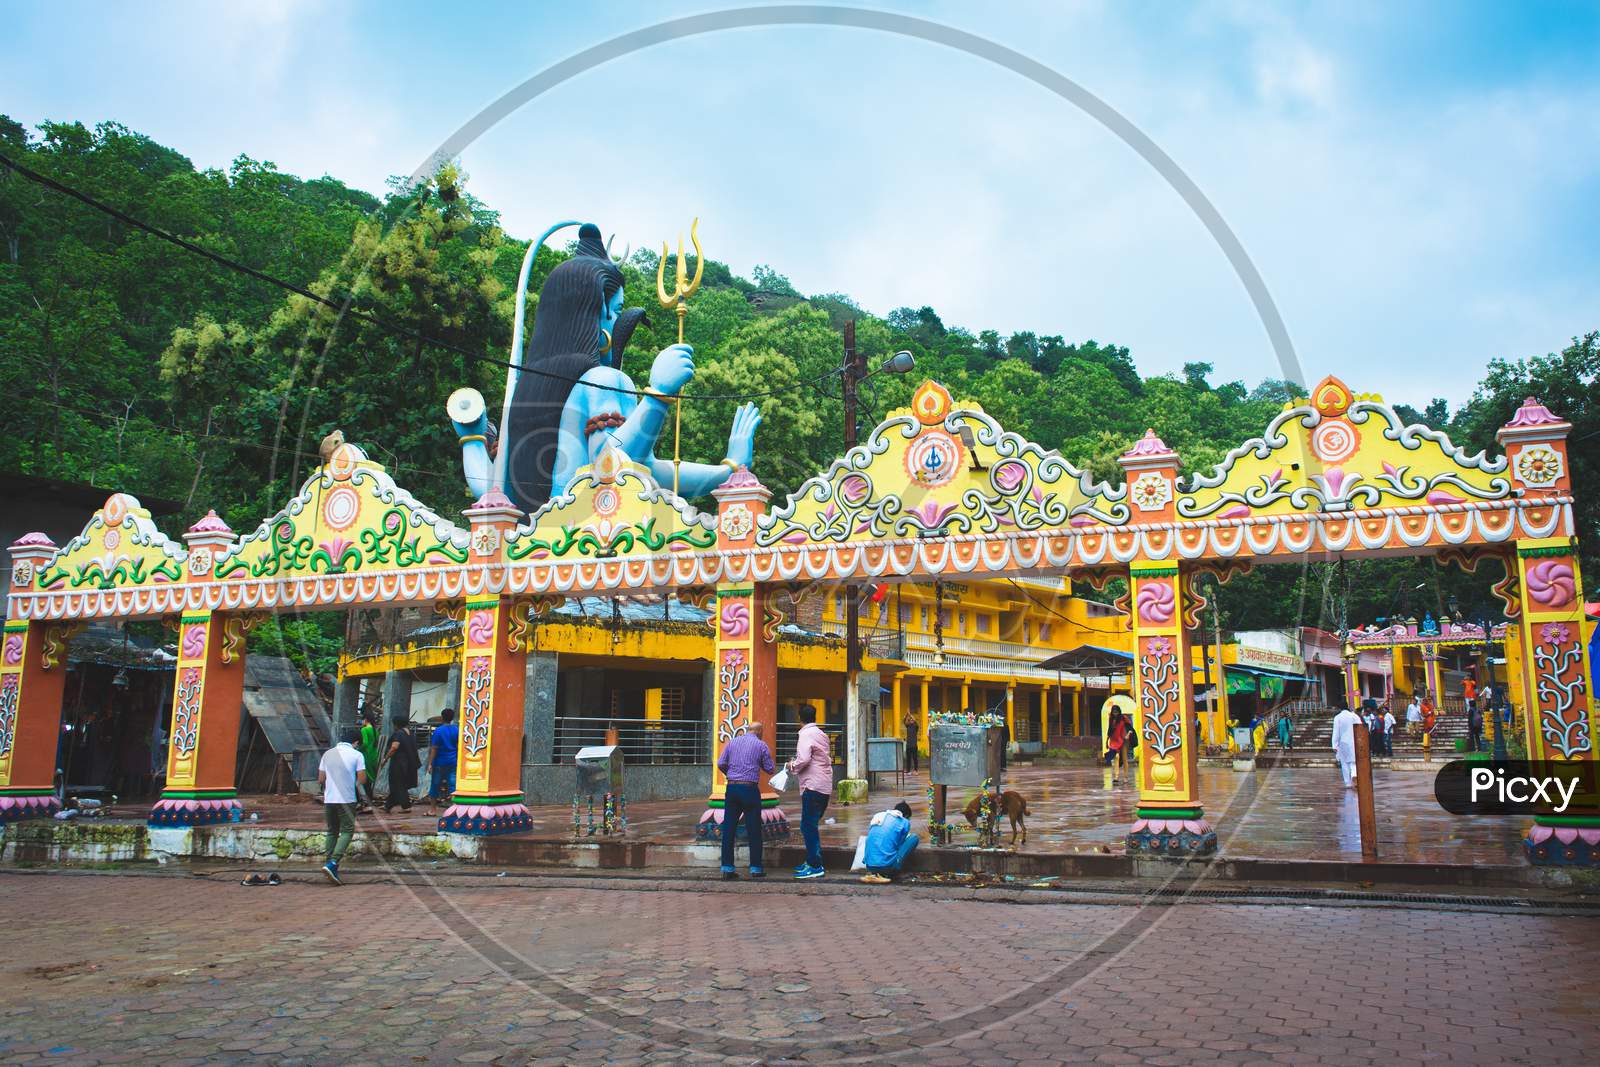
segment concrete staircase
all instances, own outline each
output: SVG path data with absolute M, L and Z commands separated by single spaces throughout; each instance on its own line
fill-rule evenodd
M 1292 749 L 1285 751 L 1279 746 L 1275 729 L 1269 729 L 1266 751 L 1257 756 L 1258 766 L 1334 767 L 1336 763 L 1331 746 L 1332 721 L 1338 709 L 1297 702 L 1290 712 L 1295 725 Z M 1420 761 L 1430 757 L 1436 763 L 1458 758 L 1456 740 L 1465 741 L 1468 731 L 1466 716 L 1462 710 L 1454 708 L 1436 717 L 1429 753 L 1424 751 L 1420 728 L 1415 736 L 1408 735 L 1402 707 L 1396 713 L 1397 722 L 1393 740 L 1394 757 L 1375 757 L 1374 766 L 1389 766 L 1391 762 Z

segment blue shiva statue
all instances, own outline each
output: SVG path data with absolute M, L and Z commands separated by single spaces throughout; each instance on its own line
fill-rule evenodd
M 671 413 L 672 402 L 694 375 L 693 347 L 679 342 L 657 353 L 643 397 L 622 366 L 628 340 L 644 315 L 643 309 L 624 307 L 623 277 L 593 224 L 582 224 L 576 254 L 552 270 L 540 293 L 532 335 L 523 356 L 524 300 L 533 261 L 540 244 L 568 221 L 551 228 L 527 249 L 519 280 L 506 398 L 497 439 L 477 390 L 461 389 L 451 396 L 447 408 L 463 448 L 463 464 L 469 489 L 479 499 L 495 486 L 529 514 L 568 488 L 579 469 L 592 463 L 609 443 L 649 470 L 659 485 L 673 485 L 673 463 L 655 456 L 656 443 Z M 726 456 L 720 464 L 681 463 L 678 472 L 679 493 L 688 499 L 711 491 L 752 460 L 754 434 L 762 419 L 757 408 L 747 402 L 734 415 Z

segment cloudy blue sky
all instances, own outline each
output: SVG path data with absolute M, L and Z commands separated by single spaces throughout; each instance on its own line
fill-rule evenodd
M 562 217 L 592 218 L 636 246 L 675 236 L 698 213 L 706 252 L 743 272 L 770 263 L 807 292 L 843 291 L 878 314 L 905 303 L 932 303 L 950 324 L 1126 343 L 1147 374 L 1208 360 L 1223 377 L 1253 380 L 1282 373 L 1245 290 L 1214 241 L 1176 193 L 1134 152 L 1087 115 L 1006 70 L 934 45 L 860 30 L 789 27 L 728 32 L 661 45 L 586 72 L 510 115 L 461 154 L 473 188 L 523 237 Z M 1215 204 L 1266 279 L 1309 379 L 1337 370 L 1355 387 L 1415 402 L 1436 395 L 1464 401 L 1488 359 L 1542 353 L 1600 324 L 1600 64 L 1600 6 L 1455 4 L 1294 5 L 1239 1 L 1188 7 L 1158 3 L 882 4 L 979 34 L 1050 65 L 1095 93 L 1160 144 Z M 0 54 L 0 109 L 23 121 L 116 119 L 215 167 L 244 152 L 305 176 L 328 173 L 368 190 L 414 168 L 475 113 L 536 72 L 610 36 L 674 15 L 715 10 L 708 4 L 82 4 L 58 1 L 10 8 Z

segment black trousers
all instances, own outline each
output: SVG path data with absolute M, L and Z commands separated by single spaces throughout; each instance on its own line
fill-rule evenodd
M 412 804 L 410 792 L 411 787 L 396 784 L 393 780 L 393 776 L 391 771 L 390 790 L 382 808 L 386 814 L 392 811 L 394 807 L 399 806 L 408 811 Z

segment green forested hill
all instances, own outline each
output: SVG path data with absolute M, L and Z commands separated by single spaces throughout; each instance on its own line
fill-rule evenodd
M 497 408 L 504 370 L 309 301 L 161 241 L 0 167 L 0 371 L 7 400 L 0 410 L 0 467 L 180 501 L 176 529 L 213 506 L 238 529 L 281 503 L 315 462 L 318 441 L 337 427 L 443 512 L 467 504 L 455 439 L 441 407 L 451 389 L 471 383 Z M 449 167 L 422 189 L 393 186 L 381 198 L 326 177 L 306 181 L 243 155 L 227 171 L 197 170 L 187 158 L 119 125 L 45 124 L 33 131 L 0 116 L 0 152 L 130 214 L 262 271 L 468 352 L 504 360 L 509 342 L 514 279 L 527 243 L 502 233 L 494 210 L 472 198 Z M 801 295 L 777 270 L 759 266 L 747 280 L 708 260 L 703 289 L 691 304 L 687 330 L 700 368 L 691 392 L 765 391 L 813 381 L 840 363 L 839 324 L 856 318 L 859 345 L 874 363 L 903 347 L 918 355 L 911 379 L 876 378 L 864 394 L 868 425 L 927 376 L 979 401 L 1004 424 L 1104 477 L 1116 474 L 1115 457 L 1148 426 L 1155 426 L 1191 469 L 1211 466 L 1230 446 L 1259 431 L 1293 390 L 1283 382 L 1214 382 L 1210 363 L 1189 363 L 1181 376 L 1141 376 L 1127 347 L 1042 333 L 1060 324 L 1024 323 L 973 333 L 945 324 L 930 306 L 872 316 L 840 294 Z M 1226 623 L 1252 627 L 1316 619 L 1328 603 L 1348 595 L 1352 622 L 1394 610 L 1433 610 L 1455 588 L 1466 608 L 1483 601 L 1481 578 L 1437 577 L 1426 561 L 1356 566 L 1335 577 L 1314 568 L 1279 568 L 1240 580 L 1222 593 Z M 1470 403 L 1455 412 L 1419 396 L 1417 415 L 1471 449 L 1496 448 L 1492 434 L 1525 394 L 1536 393 L 1577 424 L 1573 439 L 1600 431 L 1600 340 L 1591 332 L 1557 355 L 1494 361 Z M 766 399 L 757 455 L 763 479 L 783 493 L 837 455 L 842 413 L 834 384 Z M 684 456 L 720 458 L 734 402 L 684 404 Z M 1600 533 L 1600 486 L 1593 438 L 1573 446 L 1586 532 Z M 631 342 L 628 370 L 642 380 L 655 349 L 675 339 L 675 320 L 658 312 Z M 630 303 L 653 304 L 655 257 L 645 250 L 628 262 Z M 563 253 L 547 249 L 540 254 L 532 292 Z

